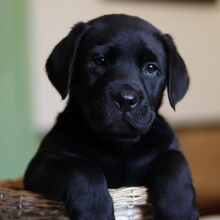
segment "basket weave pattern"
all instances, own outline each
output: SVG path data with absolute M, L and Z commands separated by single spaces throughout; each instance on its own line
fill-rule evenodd
M 23 180 L 21 177 L 20 179 L 10 180 L 0 182 L 0 220 L 16 219 L 29 220 L 69 220 L 66 216 L 65 206 L 64 203 L 46 199 L 43 195 L 24 190 L 23 184 Z M 147 189 L 143 187 L 124 187 L 117 189 L 109 189 L 110 194 L 112 197 L 114 205 L 116 220 L 148 220 L 152 219 L 151 210 L 150 204 L 147 203 Z

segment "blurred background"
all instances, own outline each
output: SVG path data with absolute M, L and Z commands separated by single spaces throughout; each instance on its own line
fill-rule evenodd
M 198 203 L 201 214 L 220 214 L 220 74 L 220 0 L 127 0 L 85 0 L 81 1 L 69 0 L 62 1 L 58 0 L 0 0 L 0 180 L 22 176 L 28 163 L 36 151 L 43 136 L 52 126 L 56 116 L 63 108 L 65 103 L 49 82 L 45 73 L 45 61 L 53 48 L 69 31 L 74 24 L 80 21 L 86 21 L 101 15 L 113 13 L 122 13 L 138 16 L 150 22 L 164 32 L 172 35 L 182 56 L 187 64 L 191 80 L 190 88 L 185 98 L 177 105 L 175 113 L 169 105 L 167 95 L 164 96 L 164 102 L 161 112 L 175 129 L 180 140 L 181 147 L 191 165 L 193 177 L 198 197 Z

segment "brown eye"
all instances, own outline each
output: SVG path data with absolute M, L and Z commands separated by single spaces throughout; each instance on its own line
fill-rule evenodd
M 151 74 L 156 74 L 157 72 L 157 67 L 155 65 L 151 64 L 147 64 L 145 68 L 145 72 L 146 71 Z
M 106 65 L 106 59 L 103 57 L 99 57 L 94 59 L 94 63 L 99 66 L 103 66 Z

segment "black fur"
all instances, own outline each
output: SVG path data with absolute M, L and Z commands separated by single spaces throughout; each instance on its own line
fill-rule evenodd
M 85 23 L 78 23 L 71 31 L 55 48 L 48 59 L 46 66 L 47 72 L 50 80 L 64 99 L 69 93 L 69 101 L 64 111 L 58 116 L 56 124 L 43 140 L 39 150 L 31 162 L 25 174 L 25 189 L 42 193 L 49 198 L 65 201 L 69 218 L 75 220 L 115 220 L 112 201 L 107 188 L 117 188 L 123 186 L 145 186 L 149 188 L 150 198 L 154 212 L 154 220 L 198 220 L 198 215 L 190 169 L 185 158 L 179 150 L 178 142 L 173 131 L 165 121 L 158 113 L 165 87 L 167 86 L 170 104 L 174 109 L 176 104 L 185 94 L 188 88 L 189 80 L 184 62 L 180 56 L 170 36 L 164 34 L 147 22 L 139 18 L 123 15 L 106 15 Z

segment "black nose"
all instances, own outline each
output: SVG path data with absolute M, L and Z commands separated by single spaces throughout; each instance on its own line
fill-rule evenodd
M 132 110 L 134 108 L 135 108 L 138 102 L 138 98 L 136 94 L 134 92 L 128 91 L 121 91 L 114 94 L 114 99 L 116 103 L 120 110 L 124 112 L 128 112 Z

